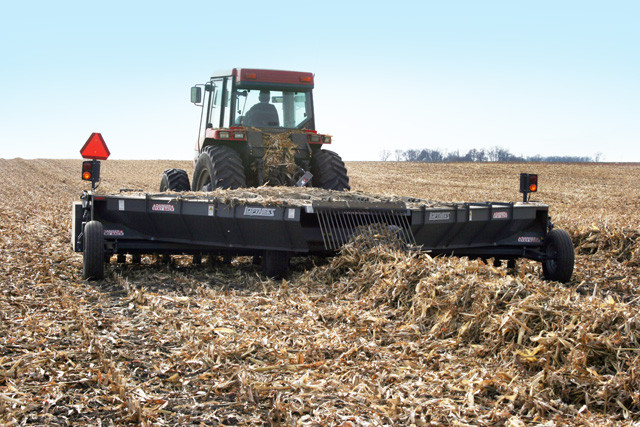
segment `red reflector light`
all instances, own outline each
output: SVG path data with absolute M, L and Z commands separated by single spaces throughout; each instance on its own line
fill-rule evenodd
M 310 83 L 311 81 L 311 77 L 309 76 L 301 76 L 300 79 L 301 82 L 306 83 Z
M 246 79 L 255 79 L 257 78 L 257 74 L 255 73 L 246 73 L 245 76 Z

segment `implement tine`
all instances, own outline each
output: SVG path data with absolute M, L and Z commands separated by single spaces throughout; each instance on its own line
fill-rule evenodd
M 342 227 L 340 224 L 340 217 L 342 216 L 342 212 L 338 211 L 333 213 L 331 216 L 335 225 L 336 237 L 336 248 L 338 248 L 344 245 L 344 237 L 342 229 Z
M 324 247 L 328 250 L 331 249 L 328 243 L 328 237 L 327 235 L 329 231 L 328 232 L 327 226 L 325 220 L 325 214 L 321 209 L 318 213 L 319 225 L 320 225 L 321 233 L 323 240 Z
M 346 217 L 345 219 L 346 212 L 340 212 L 338 213 L 337 214 L 337 219 L 340 229 L 341 241 L 341 245 L 344 245 L 348 240 L 348 231 L 346 223 Z
M 338 249 L 340 246 L 339 242 L 340 238 L 339 237 L 335 219 L 334 217 L 334 213 L 330 210 L 328 213 L 328 221 L 330 225 L 332 231 L 331 235 L 332 241 L 332 245 L 333 243 L 332 249 Z
M 375 244 L 375 237 L 378 232 L 377 228 L 381 228 L 384 223 L 384 211 L 375 211 L 373 217 L 373 221 L 370 222 L 368 227 L 371 235 L 369 243 L 372 248 Z
M 343 228 L 341 222 L 342 212 L 338 211 L 333 213 L 332 218 L 334 219 L 336 230 L 336 236 L 338 240 L 338 246 L 342 246 L 345 242 Z
M 368 211 L 366 215 L 359 211 L 356 217 L 358 221 L 359 225 L 358 233 L 362 236 L 362 242 L 363 246 L 367 249 L 369 248 L 370 232 L 368 225 L 366 220 L 370 214 Z
M 389 239 L 389 243 L 393 245 L 397 249 L 401 249 L 401 240 L 398 235 L 394 233 L 392 234 L 388 228 L 386 231 Z M 397 215 L 392 211 L 385 211 L 385 217 L 387 226 L 393 226 L 397 227 Z
M 346 212 L 345 214 L 349 227 L 349 240 L 353 235 L 357 227 L 355 221 L 353 217 L 354 216 L 352 212 Z
M 406 237 L 409 241 L 405 243 L 407 243 L 414 246 L 416 245 L 416 241 L 410 226 L 409 221 L 407 216 L 403 215 L 401 219 L 402 223 L 402 227 L 405 231 L 405 235 Z

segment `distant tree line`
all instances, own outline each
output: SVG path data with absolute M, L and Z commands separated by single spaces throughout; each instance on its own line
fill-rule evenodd
M 598 153 L 594 157 L 584 156 L 547 156 L 537 155 L 524 157 L 515 155 L 505 148 L 499 147 L 495 147 L 487 149 L 471 149 L 466 154 L 462 154 L 457 150 L 449 152 L 438 149 L 412 149 L 404 150 L 396 149 L 395 151 L 383 150 L 380 154 L 380 159 L 384 161 L 391 160 L 400 161 L 423 162 L 596 162 L 601 161 L 602 154 Z

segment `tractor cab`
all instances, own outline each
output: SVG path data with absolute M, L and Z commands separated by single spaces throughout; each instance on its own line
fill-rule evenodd
M 233 69 L 227 73 L 223 72 L 214 76 L 206 84 L 193 87 L 191 93 L 191 102 L 203 107 L 199 139 L 205 134 L 206 129 L 227 128 L 242 126 L 261 128 L 271 128 L 275 131 L 281 129 L 315 130 L 313 111 L 312 89 L 314 85 L 312 73 L 288 71 L 248 69 Z

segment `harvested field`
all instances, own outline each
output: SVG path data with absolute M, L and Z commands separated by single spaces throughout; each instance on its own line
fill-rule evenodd
M 0 421 L 12 424 L 84 425 L 269 424 L 302 425 L 609 425 L 640 422 L 640 284 L 640 200 L 636 193 L 640 165 L 613 165 L 348 163 L 352 190 L 446 201 L 518 201 L 518 172 L 538 172 L 541 190 L 533 197 L 547 203 L 556 226 L 569 230 L 577 249 L 576 271 L 569 285 L 543 281 L 539 264 L 521 260 L 515 273 L 474 260 L 418 256 L 383 247 L 361 248 L 354 241 L 332 260 L 294 258 L 289 281 L 266 280 L 247 256 L 208 265 L 191 265 L 188 257 L 176 257 L 167 265 L 144 256 L 142 265 L 110 264 L 103 282 L 82 281 L 81 256 L 70 251 L 70 205 L 89 184 L 80 182 L 80 160 L 0 160 L 0 401 Z M 178 166 L 191 172 L 190 162 L 144 161 L 103 161 L 101 191 L 123 188 L 157 191 L 162 170 Z

